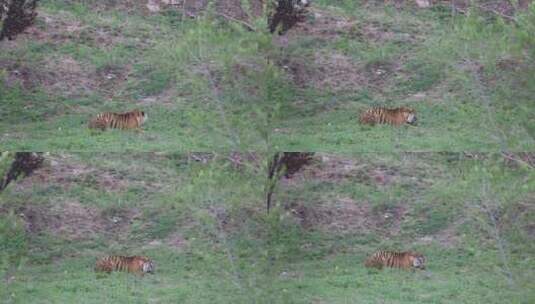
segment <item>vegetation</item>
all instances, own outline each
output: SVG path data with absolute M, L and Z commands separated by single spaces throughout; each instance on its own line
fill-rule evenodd
M 435 6 L 427 11 L 412 7 L 395 8 L 387 6 L 363 5 L 357 1 L 315 1 L 316 8 L 305 31 L 296 32 L 282 53 L 283 61 L 303 85 L 289 100 L 290 111 L 277 127 L 274 142 L 280 149 L 299 151 L 365 152 L 384 151 L 494 151 L 504 149 L 523 151 L 533 149 L 533 103 L 529 101 L 534 87 L 533 58 L 526 44 L 521 42 L 533 25 L 533 7 L 518 14 L 522 24 L 504 22 L 499 18 L 487 19 L 474 8 L 466 15 L 455 13 L 449 7 Z M 398 106 L 405 105 L 416 109 L 419 120 L 419 127 L 361 127 L 356 120 L 360 111 L 374 105 Z
M 34 23 L 37 13 L 35 12 L 38 0 L 0 0 L 0 41 L 6 38 L 12 40 L 19 34 Z
M 0 81 L 1 146 L 11 150 L 146 151 L 257 150 L 357 152 L 426 151 L 462 151 L 531 150 L 534 146 L 533 90 L 534 86 L 533 47 L 534 6 L 517 12 L 514 22 L 471 9 L 462 10 L 465 14 L 438 4 L 427 10 L 408 5 L 398 8 L 355 1 L 314 1 L 298 19 L 302 21 L 282 35 L 271 35 L 264 19 L 251 17 L 246 22 L 224 17 L 209 7 L 192 18 L 176 9 L 148 15 L 143 10 L 103 4 L 108 2 L 41 0 L 36 24 L 14 42 L 4 41 L 0 46 Z M 102 111 L 122 112 L 139 107 L 148 113 L 149 120 L 142 133 L 112 131 L 92 136 L 86 127 L 87 119 Z M 417 110 L 419 121 L 418 127 L 360 126 L 357 120 L 359 112 L 372 105 L 411 106 Z
M 25 262 L 2 274 L 3 285 L 1 298 L 3 303 L 54 302 L 80 301 L 85 303 L 173 301 L 192 302 L 245 302 L 254 297 L 260 298 L 263 266 L 253 260 L 259 253 L 254 250 L 249 228 L 254 229 L 255 218 L 247 219 L 245 212 L 257 206 L 262 199 L 261 190 L 253 187 L 258 177 L 251 174 L 251 165 L 234 169 L 225 158 L 217 157 L 206 164 L 199 163 L 183 155 L 165 155 L 143 154 L 126 157 L 115 154 L 50 155 L 44 168 L 30 177 L 10 184 L 2 194 L 0 204 L 1 216 L 2 257 L 23 257 Z M 113 274 L 103 279 L 97 279 L 93 271 L 96 257 L 112 254 L 147 254 L 156 261 L 157 275 L 140 278 L 123 274 Z M 246 221 L 238 225 L 236 216 Z
M 425 10 L 411 1 L 294 0 L 196 1 L 155 1 L 105 0 L 77 1 L 55 0 L 29 1 L 27 18 L 9 27 L 7 2 L 0 0 L 0 28 L 7 38 L 0 41 L 0 303 L 505 303 L 534 304 L 535 207 L 535 138 L 535 4 L 530 1 L 496 1 L 497 7 L 478 1 L 435 1 Z M 366 270 L 362 261 L 379 249 L 422 252 L 427 258 L 426 271 Z M 155 274 L 142 277 L 120 272 L 97 277 L 93 269 L 97 257 L 112 255 L 147 255 L 155 261 Z M 94 132 L 87 129 L 88 119 L 104 111 L 125 112 L 137 108 L 149 114 L 141 132 L 117 130 Z M 358 123 L 359 112 L 376 105 L 392 107 L 407 106 L 417 110 L 418 126 L 365 126 Z
M 264 204 L 265 156 L 254 154 L 113 154 L 48 154 L 45 166 L 26 178 L 10 184 L 0 195 L 0 233 L 3 265 L 1 297 L 5 303 L 109 302 L 120 303 L 140 302 L 229 303 L 378 303 L 530 303 L 535 295 L 530 287 L 535 275 L 531 267 L 534 250 L 533 233 L 535 176 L 527 163 L 505 159 L 502 155 L 482 154 L 473 155 L 452 153 L 364 154 L 355 157 L 321 154 L 299 171 L 281 181 L 274 194 L 276 203 L 267 215 Z M 427 271 L 409 272 L 394 270 L 375 271 L 364 268 L 363 260 L 379 248 L 422 251 L 428 259 Z M 108 254 L 144 254 L 156 260 L 156 274 L 142 277 L 116 272 L 99 280 L 92 269 L 96 258 Z
M 18 39 L 14 44 L 2 43 L 0 55 L 0 73 L 3 79 L 0 83 L 0 114 L 5 118 L 0 122 L 1 146 L 12 150 L 141 151 L 197 151 L 211 148 L 226 149 L 259 149 L 265 146 L 267 129 L 265 112 L 276 105 L 263 101 L 263 80 L 271 73 L 261 54 L 270 37 L 267 33 L 253 33 L 233 23 L 222 26 L 222 20 L 209 15 L 193 19 L 174 14 L 144 16 L 139 12 L 94 9 L 89 4 L 59 1 L 42 1 L 38 19 L 31 35 Z M 104 111 L 124 112 L 138 107 L 148 112 L 149 120 L 143 133 L 113 131 L 93 136 L 87 128 L 87 122 L 92 116 Z

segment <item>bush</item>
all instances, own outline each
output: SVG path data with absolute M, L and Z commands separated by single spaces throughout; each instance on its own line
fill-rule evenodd
M 37 13 L 35 12 L 38 0 L 0 0 L 0 24 L 1 22 L 0 41 L 1 41 L 5 38 L 12 40 L 19 34 L 34 23 Z

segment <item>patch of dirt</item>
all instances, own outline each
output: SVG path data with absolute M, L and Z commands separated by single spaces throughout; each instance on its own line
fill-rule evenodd
M 354 233 L 358 231 L 366 231 L 372 228 L 371 210 L 367 204 L 360 204 L 348 198 L 341 198 L 334 202 L 322 204 L 315 206 L 311 206 L 300 203 L 291 203 L 285 207 L 301 226 L 307 229 L 319 229 L 333 233 L 339 233 L 343 234 Z
M 180 233 L 176 232 L 166 238 L 165 242 L 167 245 L 176 249 L 179 250 L 187 246 L 187 241 Z
M 294 83 L 300 87 L 311 87 L 322 90 L 326 89 L 336 92 L 357 90 L 361 88 L 370 86 L 381 91 L 387 81 L 394 78 L 397 73 L 401 71 L 402 64 L 396 61 L 390 62 L 377 62 L 366 65 L 342 53 L 332 50 L 317 50 L 312 56 L 292 54 L 291 58 L 284 58 L 277 60 L 277 64 L 287 71 Z M 397 43 L 414 43 L 419 38 L 413 34 L 395 32 L 390 28 L 379 22 L 360 22 L 355 19 L 333 11 L 311 8 L 307 18 L 282 36 L 273 35 L 273 44 L 285 49 L 295 41 L 300 41 L 306 37 L 325 43 L 332 43 L 341 37 L 345 37 L 365 43 L 382 44 L 391 41 Z
M 167 10 L 176 10 L 182 12 L 189 17 L 195 17 L 202 13 L 208 6 L 209 2 L 208 0 L 146 0 L 145 9 L 151 13 L 158 13 Z M 262 15 L 263 5 L 262 0 L 249 0 L 247 4 L 249 12 L 246 11 L 243 1 L 239 0 L 220 0 L 215 2 L 215 8 L 217 13 L 230 19 L 233 19 L 245 21 L 250 19 L 249 15 L 255 16 L 257 17 Z
M 296 39 L 305 36 L 313 36 L 319 39 L 326 40 L 326 41 L 335 39 L 341 35 L 345 35 L 354 36 L 358 35 L 358 23 L 356 19 L 343 16 L 327 11 L 321 10 L 313 7 L 308 9 L 308 14 L 304 21 L 296 24 L 292 29 L 287 32 L 286 36 L 290 39 Z
M 515 8 L 509 0 L 494 0 L 492 1 L 486 0 L 418 0 L 387 0 L 383 3 L 392 4 L 397 8 L 408 7 L 417 7 L 421 9 L 427 9 L 439 5 L 441 6 L 452 7 L 452 6 L 460 11 L 464 11 L 470 7 L 471 5 L 485 9 L 508 15 L 515 12 Z M 518 9 L 526 9 L 533 0 L 518 0 Z M 379 3 L 376 1 L 365 1 L 366 4 L 375 5 Z
M 306 179 L 314 179 L 328 182 L 337 181 L 350 180 L 368 185 L 386 186 L 398 181 L 401 177 L 395 168 L 382 165 L 374 166 L 368 163 L 361 163 L 357 160 L 329 155 L 322 155 L 317 159 L 321 160 L 314 165 L 307 167 L 301 172 L 298 173 L 290 179 L 283 179 L 283 182 L 288 185 L 300 183 Z
M 187 16 L 192 17 L 196 16 L 206 8 L 209 2 L 208 0 L 146 0 L 145 8 L 151 13 L 158 13 L 165 10 L 179 10 L 184 12 Z
M 81 23 L 80 21 L 74 20 L 66 14 L 60 13 L 52 15 L 45 12 L 39 11 L 38 19 L 39 23 L 35 26 L 28 28 L 25 32 L 29 40 L 40 42 L 46 42 L 55 45 L 61 44 L 68 41 L 77 40 L 83 37 L 82 33 L 88 28 Z
M 224 1 L 216 1 L 216 11 L 221 15 L 230 17 L 234 19 L 241 20 L 248 20 L 248 17 L 246 13 L 242 7 L 241 0 L 228 0 Z
M 0 69 L 4 69 L 8 72 L 5 81 L 7 86 L 12 87 L 19 84 L 26 90 L 31 90 L 40 87 L 50 94 L 61 92 L 63 96 L 72 97 L 87 94 L 98 88 L 98 83 L 89 75 L 96 73 L 90 68 L 82 65 L 77 61 L 71 57 L 66 55 L 62 55 L 58 57 L 48 57 L 43 63 L 38 66 L 32 66 L 15 62 L 5 61 L 0 62 Z
M 291 216 L 303 227 L 307 229 L 319 229 L 332 233 L 342 234 L 347 233 L 363 233 L 363 231 L 373 231 L 382 235 L 397 235 L 401 233 L 401 227 L 407 216 L 409 211 L 404 202 L 398 202 L 393 206 L 380 206 L 384 208 L 376 208 L 369 202 L 364 199 L 356 200 L 347 197 L 337 198 L 327 200 L 308 202 L 295 201 L 287 203 L 284 207 Z M 394 185 L 410 187 L 415 191 L 429 187 L 431 181 L 426 174 L 421 174 L 419 166 L 407 172 L 394 166 L 388 166 L 382 163 L 374 164 L 369 161 L 317 153 L 319 161 L 298 172 L 291 178 L 282 179 L 281 186 L 286 187 L 294 187 L 311 180 L 333 183 L 349 182 L 378 187 L 379 190 Z M 446 237 L 443 242 L 447 242 Z
M 89 94 L 99 86 L 93 78 L 87 76 L 94 73 L 93 69 L 86 66 L 84 66 L 71 57 L 66 55 L 55 58 L 47 58 L 41 72 L 43 76 L 40 84 L 46 92 L 53 93 L 62 92 L 64 96 L 79 96 Z
M 129 77 L 133 73 L 133 69 L 131 65 L 122 66 L 114 65 L 109 65 L 97 70 L 92 78 L 96 80 L 98 90 L 102 92 L 108 96 L 113 97 L 118 88 L 124 85 Z
M 36 87 L 40 84 L 39 76 L 30 68 L 26 66 L 12 63 L 7 61 L 0 61 L 0 68 L 6 71 L 4 82 L 7 87 L 13 87 L 19 85 L 26 90 L 30 90 Z
M 263 12 L 264 0 L 250 0 L 249 3 L 250 11 L 253 16 L 258 17 L 262 16 Z
M 342 37 L 350 38 L 358 41 L 365 42 L 382 43 L 392 41 L 407 43 L 413 42 L 417 38 L 408 33 L 397 33 L 393 31 L 380 22 L 374 22 L 366 23 L 359 21 L 353 17 L 347 16 L 329 11 L 316 8 L 311 8 L 305 22 L 299 23 L 285 35 L 290 41 L 302 38 L 308 36 L 321 41 L 330 42 Z M 274 41 L 277 45 L 280 38 L 276 38 Z
M 504 17 L 506 19 L 510 19 L 515 15 L 516 11 L 515 7 L 510 1 L 506 0 L 485 1 L 453 0 L 447 1 L 441 0 L 432 1 L 434 5 L 440 4 L 451 6 L 453 5 L 457 10 L 464 13 L 472 6 L 484 12 L 493 14 Z M 518 9 L 526 9 L 533 0 L 519 0 L 518 3 Z
M 34 184 L 59 186 L 65 189 L 82 183 L 87 186 L 90 186 L 105 192 L 118 191 L 122 191 L 127 188 L 128 182 L 121 177 L 109 171 L 101 170 L 78 163 L 67 157 L 59 156 L 53 156 L 47 155 L 48 162 L 43 167 L 36 171 L 29 177 L 19 181 L 14 185 L 16 191 L 31 191 Z
M 6 69 L 7 73 L 6 83 L 9 87 L 19 83 L 26 89 L 32 89 L 39 86 L 49 93 L 54 95 L 61 91 L 61 95 L 68 97 L 76 97 L 90 94 L 96 90 L 104 95 L 112 97 L 120 86 L 125 84 L 132 71 L 132 66 L 106 66 L 96 71 L 90 64 L 85 64 L 68 55 L 57 54 L 56 56 L 49 56 L 34 66 L 13 61 L 6 61 L 0 62 L 0 69 Z M 118 44 L 124 39 L 119 30 L 107 28 L 94 28 L 84 25 L 67 14 L 59 13 L 54 15 L 40 12 L 38 18 L 39 22 L 37 26 L 32 26 L 25 31 L 26 39 L 45 44 L 58 45 L 71 42 L 80 43 L 106 49 Z
M 356 34 L 357 38 L 359 38 L 365 41 L 368 41 L 376 43 L 382 43 L 387 42 L 393 40 L 397 40 L 401 42 L 407 42 L 412 41 L 413 37 L 407 33 L 396 33 L 392 31 L 383 24 L 376 22 L 369 23 L 360 25 L 360 30 Z
M 174 88 L 168 88 L 156 95 L 153 95 L 142 98 L 137 101 L 136 104 L 142 107 L 149 107 L 153 105 L 165 106 L 169 107 L 176 106 L 177 97 L 182 94 L 176 90 L 178 89 Z
M 110 235 L 115 235 L 127 232 L 132 219 L 135 217 L 136 212 L 133 210 L 126 212 L 121 216 L 116 215 L 112 217 L 102 216 L 102 213 L 96 208 L 84 206 L 78 202 L 70 201 L 65 202 L 56 202 L 51 208 L 42 206 L 28 205 L 17 210 L 17 214 L 21 217 L 25 224 L 26 231 L 33 234 L 38 234 L 44 232 L 61 237 L 68 240 L 78 240 L 91 239 L 101 234 Z
M 442 247 L 447 248 L 456 248 L 461 241 L 461 237 L 457 233 L 457 228 L 464 223 L 465 219 L 461 219 L 456 221 L 448 226 L 447 228 L 440 231 L 433 235 L 428 235 L 421 238 L 417 240 L 416 244 L 428 245 L 435 242 L 439 243 Z
M 393 77 L 401 68 L 401 64 L 396 62 L 376 62 L 365 66 L 349 56 L 333 50 L 316 50 L 312 56 L 302 55 L 304 56 L 295 55 L 277 60 L 277 65 L 283 68 L 298 87 L 311 87 L 321 90 L 327 89 L 334 92 L 347 91 L 353 91 L 363 87 L 370 86 L 381 89 L 387 80 Z M 333 41 L 341 37 L 349 37 L 353 39 L 378 43 L 382 43 L 393 40 L 401 42 L 413 42 L 416 38 L 407 33 L 395 33 L 379 23 L 370 23 L 362 24 L 352 18 L 319 9 L 310 9 L 311 18 L 306 18 L 306 22 L 300 23 L 282 36 L 274 35 L 272 42 L 282 48 L 286 48 L 294 41 L 307 37 L 312 37 L 317 40 L 322 40 L 328 42 Z
M 359 69 L 355 62 L 349 57 L 336 52 L 331 52 L 327 53 L 319 51 L 315 54 L 314 63 L 318 68 L 318 73 L 312 76 L 312 81 L 316 87 L 316 88 L 321 89 L 327 88 L 336 91 L 353 91 L 363 86 L 366 82 L 365 76 L 359 73 Z
M 414 191 L 428 188 L 433 182 L 433 178 L 430 178 L 429 173 L 424 173 L 432 169 L 420 162 L 416 161 L 410 169 L 403 169 L 392 164 L 387 165 L 387 162 L 371 163 L 366 160 L 361 160 L 354 158 L 350 158 L 340 157 L 336 155 L 316 153 L 318 161 L 300 171 L 289 179 L 282 179 L 282 184 L 288 186 L 300 184 L 305 180 L 315 180 L 327 182 L 352 182 L 380 188 L 388 187 L 392 185 L 398 185 L 402 187 L 409 187 Z M 404 161 L 411 161 L 410 155 Z M 436 172 L 432 174 L 440 174 L 440 172 Z
M 366 76 L 367 81 L 369 86 L 373 87 L 378 90 L 382 91 L 385 83 L 397 73 L 401 70 L 401 63 L 397 62 L 380 61 L 367 64 L 364 68 L 363 72 Z
M 310 204 L 295 202 L 285 205 L 285 208 L 295 221 L 305 229 L 318 229 L 325 232 L 338 235 L 349 234 L 361 234 L 368 233 L 372 231 L 384 235 L 396 235 L 400 233 L 402 223 L 406 214 L 406 209 L 401 206 L 391 209 L 384 213 L 378 214 L 372 210 L 372 208 L 368 202 L 358 202 L 350 198 L 338 198 L 329 202 L 325 202 Z
M 319 90 L 323 90 L 327 89 L 334 92 L 345 91 L 354 91 L 366 85 L 367 81 L 366 76 L 362 73 L 360 68 L 350 57 L 334 51 L 316 51 L 313 58 L 300 58 L 284 59 L 279 61 L 277 64 L 287 71 L 292 81 L 299 87 L 312 87 Z

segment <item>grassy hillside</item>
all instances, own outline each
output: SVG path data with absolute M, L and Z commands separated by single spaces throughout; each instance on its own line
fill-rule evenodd
M 522 22 L 506 23 L 492 15 L 478 13 L 474 8 L 466 16 L 452 10 L 447 1 L 428 9 L 419 9 L 407 1 L 400 7 L 377 5 L 371 0 L 365 5 L 357 1 L 315 1 L 307 22 L 289 32 L 279 58 L 297 87 L 286 116 L 278 126 L 274 141 L 283 150 L 306 151 L 355 151 L 362 152 L 385 151 L 493 151 L 497 149 L 530 150 L 534 148 L 534 105 L 532 101 L 535 85 L 532 48 L 534 40 L 527 38 L 535 22 L 535 6 L 516 17 Z M 358 113 L 372 106 L 409 106 L 417 111 L 419 122 L 418 127 L 370 127 L 358 125 Z
M 267 33 L 265 19 L 250 17 L 248 21 L 257 31 L 249 31 L 238 21 L 229 21 L 210 8 L 191 18 L 178 9 L 149 14 L 133 7 L 97 5 L 112 2 L 47 0 L 41 2 L 37 24 L 12 42 L 5 41 L 0 44 L 0 131 L 0 145 L 9 150 L 140 151 L 195 151 L 215 149 L 238 149 L 255 150 L 269 146 L 280 150 L 373 152 L 408 151 L 462 151 L 531 150 L 534 146 L 534 54 L 529 51 L 535 44 L 530 34 L 535 23 L 535 8 L 517 15 L 517 25 L 471 11 L 468 16 L 455 13 L 447 6 L 437 5 L 429 9 L 418 9 L 412 5 L 394 6 L 364 4 L 359 1 L 314 1 L 303 23 L 281 36 Z M 102 111 L 126 111 L 138 107 L 150 115 L 143 134 L 113 131 L 93 136 L 86 128 L 87 119 Z M 414 107 L 420 122 L 418 127 L 360 126 L 356 120 L 360 112 L 373 105 Z
M 260 240 L 251 239 L 251 234 L 256 232 L 255 220 L 262 212 L 249 220 L 246 213 L 261 207 L 261 195 L 256 186 L 259 177 L 253 174 L 255 163 L 253 159 L 235 168 L 222 156 L 206 164 L 189 159 L 186 155 L 164 155 L 144 154 L 125 157 L 118 154 L 78 154 L 74 155 L 52 155 L 48 157 L 47 165 L 32 176 L 8 187 L 1 197 L 0 237 L 2 241 L 2 303 L 166 303 L 179 301 L 185 303 L 246 302 L 261 297 L 265 276 L 261 253 L 253 249 Z M 140 278 L 122 274 L 114 274 L 98 280 L 93 271 L 95 259 L 108 254 L 147 255 L 154 259 L 158 275 Z
M 209 14 L 193 19 L 174 11 L 158 14 L 148 14 L 142 10 L 100 6 L 96 2 L 56 1 L 41 1 L 36 25 L 14 42 L 5 41 L 0 44 L 0 97 L 1 101 L 0 146 L 15 150 L 36 150 L 40 151 L 63 150 L 88 151 L 185 151 L 215 149 L 259 149 L 265 145 L 266 124 L 262 109 L 262 79 L 268 71 L 260 51 L 268 38 L 266 34 L 249 32 L 237 23 L 230 23 Z M 142 133 L 111 131 L 96 136 L 87 130 L 87 120 L 102 111 L 126 112 L 135 108 L 147 111 L 149 119 Z M 259 96 L 247 93 L 251 91 L 257 91 Z
M 504 163 L 499 155 L 478 155 L 469 157 L 453 153 L 437 154 L 363 154 L 357 157 L 342 157 L 338 155 L 322 155 L 320 161 L 292 179 L 284 181 L 275 200 L 279 202 L 282 228 L 280 239 L 286 251 L 279 256 L 280 260 L 276 267 L 280 278 L 273 287 L 273 292 L 282 290 L 288 303 L 530 303 L 535 297 L 529 285 L 535 274 L 530 268 L 534 254 L 532 226 L 535 177 L 532 170 Z M 427 257 L 427 270 L 413 273 L 396 270 L 375 271 L 364 268 L 363 260 L 378 249 L 393 250 L 417 250 Z
M 0 235 L 3 287 L 0 291 L 2 303 L 312 303 L 532 303 L 535 296 L 531 287 L 535 274 L 533 270 L 533 235 L 535 176 L 527 163 L 507 160 L 500 155 L 476 154 L 364 154 L 353 157 L 317 153 L 314 162 L 293 176 L 282 180 L 274 196 L 275 208 L 267 215 L 263 204 L 264 158 L 258 154 L 125 154 L 47 154 L 45 166 L 29 177 L 12 184 L 0 195 Z M 107 254 L 141 254 L 153 257 L 157 273 L 142 278 L 116 272 L 99 280 L 92 269 L 96 258 Z M 363 267 L 363 259 L 379 248 L 395 250 L 418 250 L 427 256 L 427 271 L 407 272 L 395 270 L 371 271 Z

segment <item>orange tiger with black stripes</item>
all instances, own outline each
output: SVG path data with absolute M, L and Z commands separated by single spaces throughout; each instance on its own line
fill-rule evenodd
M 147 120 L 148 117 L 146 113 L 137 109 L 129 112 L 121 113 L 106 112 L 98 114 L 92 119 L 89 121 L 88 126 L 91 129 L 99 129 L 103 131 L 108 128 L 123 129 L 139 129 L 143 123 Z
M 101 258 L 96 261 L 95 272 L 105 272 L 109 273 L 113 271 L 123 271 L 138 274 L 142 276 L 146 273 L 154 274 L 154 265 L 153 261 L 149 258 L 145 256 L 107 256 Z
M 378 124 L 384 124 L 399 125 L 407 123 L 407 124 L 416 125 L 417 119 L 415 110 L 411 108 L 405 107 L 393 108 L 393 109 L 382 107 L 373 107 L 361 113 L 360 118 L 360 124 L 369 124 L 373 125 Z
M 425 263 L 426 259 L 422 254 L 412 251 L 403 252 L 387 251 L 378 251 L 368 258 L 365 262 L 365 266 L 369 268 L 376 268 L 381 269 L 384 267 L 398 268 L 408 270 L 421 269 L 425 269 Z

